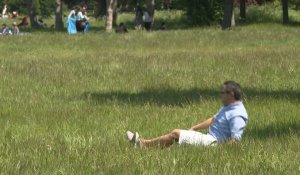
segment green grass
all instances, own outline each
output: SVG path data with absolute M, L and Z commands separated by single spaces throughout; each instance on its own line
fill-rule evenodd
M 300 43 L 299 28 L 277 24 L 254 24 L 234 28 L 236 29 L 225 32 L 216 27 L 198 28 L 160 32 L 131 32 L 127 35 L 121 35 L 101 33 L 92 33 L 85 35 L 69 36 L 63 33 L 46 33 L 38 32 L 28 36 L 12 37 L 2 37 L 0 44 L 0 124 L 0 174 L 273 174 L 300 174 L 299 160 L 300 132 L 299 106 L 300 102 Z M 245 97 L 244 101 L 249 113 L 249 124 L 242 142 L 235 146 L 221 145 L 212 148 L 180 147 L 175 145 L 165 150 L 157 149 L 141 150 L 132 148 L 123 137 L 126 130 L 137 130 L 145 137 L 154 137 L 176 128 L 186 128 L 214 114 L 221 106 L 218 97 L 218 91 L 222 82 L 229 79 L 239 81 L 245 90 Z

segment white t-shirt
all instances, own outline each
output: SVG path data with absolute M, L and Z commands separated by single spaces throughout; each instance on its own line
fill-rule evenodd
M 147 22 L 152 22 L 152 18 L 149 14 L 148 12 L 144 12 L 144 21 Z
M 84 18 L 83 14 L 80 10 L 77 15 L 77 19 L 82 20 L 80 19 L 84 19 Z
M 6 15 L 7 7 L 5 6 L 2 12 L 2 15 L 5 16 Z

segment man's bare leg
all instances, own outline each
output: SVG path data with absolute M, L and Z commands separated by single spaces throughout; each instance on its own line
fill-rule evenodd
M 174 129 L 173 131 L 165 135 L 161 136 L 157 138 L 151 139 L 141 139 L 140 142 L 141 142 L 140 144 L 145 147 L 152 147 L 159 146 L 165 148 L 163 147 L 168 147 L 172 145 L 175 141 L 179 139 L 180 134 L 180 130 L 178 129 Z

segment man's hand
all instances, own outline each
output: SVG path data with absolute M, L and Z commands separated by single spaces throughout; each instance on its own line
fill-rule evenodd
M 191 131 L 196 131 L 201 129 L 205 129 L 209 128 L 212 123 L 213 123 L 214 119 L 215 118 L 211 117 L 206 120 L 202 122 L 197 125 L 194 126 L 189 129 Z
M 238 143 L 235 139 L 232 139 L 228 141 L 229 146 L 230 145 L 234 145 Z

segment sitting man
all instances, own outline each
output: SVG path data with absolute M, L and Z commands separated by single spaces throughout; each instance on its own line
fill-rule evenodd
M 178 142 L 180 145 L 185 144 L 199 146 L 210 146 L 214 145 L 218 143 L 225 143 L 223 142 L 234 143 L 240 141 L 243 133 L 247 125 L 248 117 L 246 110 L 241 100 L 242 93 L 241 88 L 239 84 L 233 81 L 226 81 L 223 85 L 221 92 L 221 100 L 224 105 L 218 113 L 212 117 L 194 126 L 188 130 L 184 130 L 176 129 L 169 133 L 160 137 L 152 139 L 142 139 L 137 132 L 133 133 L 128 130 L 126 134 L 129 141 L 136 146 L 143 147 L 159 146 L 163 147 L 167 147 L 171 146 L 174 142 Z M 208 134 L 204 134 L 196 131 L 201 129 L 205 129 L 209 128 Z

